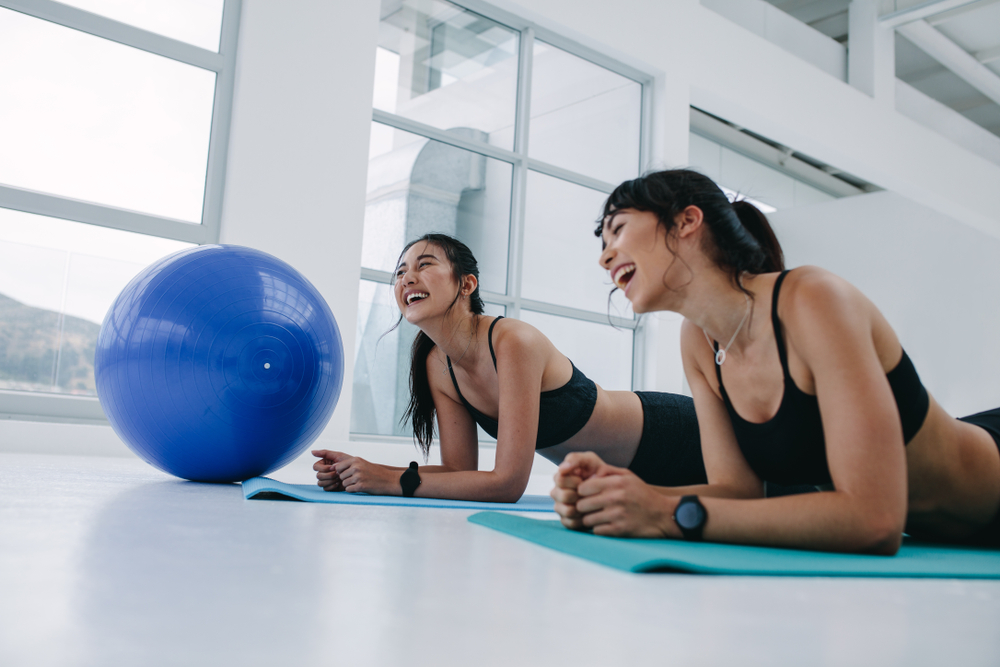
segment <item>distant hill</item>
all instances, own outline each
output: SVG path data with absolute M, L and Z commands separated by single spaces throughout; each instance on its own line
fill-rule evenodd
M 0 293 L 0 388 L 42 391 L 54 391 L 77 394 L 96 394 L 94 375 L 94 358 L 100 325 L 73 316 L 64 316 L 62 321 L 61 354 L 56 388 L 52 383 L 60 335 L 59 328 L 60 316 L 57 312 L 28 306 Z

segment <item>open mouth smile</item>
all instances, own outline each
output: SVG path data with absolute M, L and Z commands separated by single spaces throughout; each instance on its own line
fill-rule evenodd
M 413 292 L 405 295 L 405 301 L 407 306 L 411 305 L 416 302 L 424 299 L 429 297 L 429 293 L 419 292 Z
M 629 263 L 621 266 L 616 269 L 613 276 L 613 282 L 618 288 L 624 290 L 633 276 L 637 266 L 633 263 Z

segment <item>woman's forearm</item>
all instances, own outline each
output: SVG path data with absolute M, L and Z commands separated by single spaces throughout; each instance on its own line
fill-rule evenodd
M 754 545 L 889 555 L 895 554 L 900 545 L 905 518 L 905 507 L 900 511 L 891 509 L 887 503 L 834 491 L 829 491 L 773 498 L 744 500 L 706 496 L 702 501 L 708 515 L 703 534 L 704 540 Z
M 516 502 L 524 492 L 528 480 L 527 476 L 504 475 L 493 471 L 477 471 L 427 470 L 427 468 L 443 468 L 439 466 L 429 466 L 419 468 L 421 483 L 414 494 L 418 497 L 482 501 L 487 502 Z
M 419 465 L 419 471 L 421 475 L 432 472 L 456 472 L 458 469 L 442 465 Z M 401 473 L 407 470 L 407 467 L 392 466 L 381 464 L 387 470 L 397 471 Z
M 755 490 L 747 489 L 742 489 L 732 486 L 721 484 L 703 484 L 699 485 L 693 485 L 672 487 L 652 486 L 653 489 L 664 496 L 677 497 L 689 495 L 697 495 L 701 497 L 748 499 L 763 498 L 763 488 Z
M 879 488 L 849 492 L 845 490 L 810 493 L 772 498 L 743 499 L 712 496 L 696 492 L 698 487 L 688 487 L 704 506 L 707 516 L 701 536 L 705 541 L 804 549 L 892 555 L 899 549 L 906 516 L 906 498 Z M 574 489 L 556 487 L 553 491 L 557 511 L 569 528 L 593 530 L 595 534 L 614 536 L 683 538 L 682 533 L 674 518 L 680 497 L 661 493 L 663 489 L 649 486 L 633 475 L 592 476 Z M 713 485 L 705 485 L 704 490 L 713 490 Z

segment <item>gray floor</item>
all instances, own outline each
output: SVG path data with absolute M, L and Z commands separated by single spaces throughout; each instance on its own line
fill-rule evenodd
M 308 664 L 397 665 L 1000 665 L 1000 583 L 940 580 L 811 579 L 626 574 L 538 547 L 466 522 L 467 511 L 343 506 L 244 500 L 236 485 L 203 485 L 174 480 L 137 460 L 0 453 L 0 665 L 300 665 Z

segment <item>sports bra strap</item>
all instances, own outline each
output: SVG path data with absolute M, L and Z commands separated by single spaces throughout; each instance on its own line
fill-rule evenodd
M 448 371 L 451 375 L 451 383 L 454 385 L 459 397 L 468 409 L 473 410 L 479 414 L 483 414 L 474 408 L 465 398 L 462 394 L 462 390 L 458 388 L 458 380 L 455 376 L 455 371 L 451 366 L 451 358 L 446 354 L 444 358 L 448 360 Z M 499 315 L 490 326 L 490 330 L 488 336 L 490 343 L 490 353 L 493 357 L 493 370 L 497 369 L 497 356 L 493 349 L 493 329 L 499 321 L 503 319 L 503 315 Z
M 461 391 L 457 382 L 457 380 L 452 367 L 451 359 L 446 355 L 448 368 L 454 387 L 460 399 L 467 409 L 474 410 L 474 409 L 464 396 Z
M 497 364 L 495 352 L 493 347 L 492 338 L 493 330 L 499 320 L 504 318 L 503 316 L 497 316 L 491 324 L 488 331 L 488 338 L 489 346 L 495 369 L 497 368 Z M 458 386 L 457 380 L 453 370 L 451 359 L 446 354 L 447 365 L 455 388 L 463 402 L 468 405 Z
M 497 363 L 496 356 L 493 345 L 492 338 L 493 330 L 499 320 L 504 318 L 504 316 L 497 316 L 491 324 L 488 331 L 488 339 L 489 347 L 494 365 L 495 371 L 497 368 Z
M 790 373 L 788 365 L 787 354 L 784 342 L 781 324 L 778 314 L 778 299 L 781 285 L 790 270 L 783 270 L 774 283 L 772 298 L 772 324 L 777 346 L 780 361 L 785 378 L 790 378 Z

